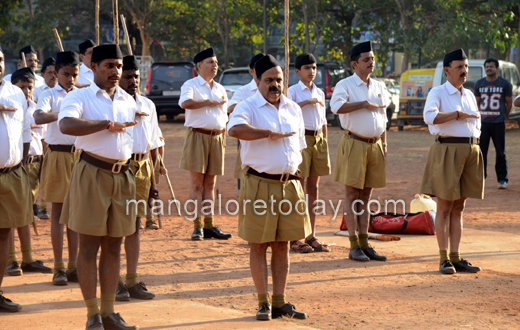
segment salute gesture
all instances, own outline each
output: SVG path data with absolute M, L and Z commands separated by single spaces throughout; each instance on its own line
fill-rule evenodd
M 15 107 L 6 105 L 0 104 L 0 111 L 17 111 L 17 107 L 16 109 Z
M 365 104 L 364 108 L 369 109 L 377 109 L 381 108 L 386 109 L 387 106 L 385 105 L 380 105 L 370 102 L 368 100 L 364 102 Z
M 135 126 L 138 122 L 134 120 L 133 122 L 128 122 L 122 123 L 111 121 L 110 120 L 107 129 L 112 132 L 118 132 L 125 131 L 125 128 L 128 127 Z
M 277 140 L 283 138 L 290 137 L 296 134 L 296 132 L 285 132 L 269 131 L 269 133 L 268 138 L 272 140 Z

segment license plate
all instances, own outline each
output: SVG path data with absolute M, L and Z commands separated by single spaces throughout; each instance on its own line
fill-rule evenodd
M 180 95 L 180 91 L 163 91 L 163 95 L 166 96 L 178 96 Z

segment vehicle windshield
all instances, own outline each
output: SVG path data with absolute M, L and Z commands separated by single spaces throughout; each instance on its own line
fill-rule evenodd
M 219 83 L 222 85 L 242 85 L 240 86 L 246 85 L 251 82 L 252 78 L 251 74 L 247 71 L 232 71 L 228 72 L 224 72 L 221 79 Z
M 175 65 L 156 65 L 152 67 L 152 74 L 151 81 L 158 81 L 167 83 L 172 82 L 184 82 L 192 78 L 192 67 L 189 65 Z
M 482 72 L 482 68 L 480 67 L 474 67 L 470 66 L 468 69 L 468 76 L 466 82 L 467 83 L 471 82 L 471 83 L 475 84 L 477 81 L 483 77 Z M 442 74 L 441 85 L 445 83 L 446 81 L 446 76 L 443 70 Z

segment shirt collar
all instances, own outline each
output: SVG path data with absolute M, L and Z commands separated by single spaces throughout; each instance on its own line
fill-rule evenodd
M 301 90 L 309 89 L 312 93 L 312 91 L 313 91 L 315 87 L 314 83 L 310 83 L 312 84 L 312 88 L 310 88 L 310 89 L 300 80 L 298 84 L 301 88 Z
M 209 83 L 206 82 L 204 78 L 203 78 L 199 75 L 198 74 L 197 78 L 200 85 L 205 85 L 205 84 L 209 86 Z
M 92 72 L 90 68 L 89 68 L 82 62 L 81 66 L 80 67 L 80 71 L 86 72 L 90 72 L 88 71 Z
M 249 87 L 251 91 L 255 91 L 259 88 L 258 87 L 255 80 L 253 78 L 252 80 L 249 84 Z
M 59 83 L 58 82 L 54 88 L 58 91 L 62 92 L 67 93 Z M 73 86 L 72 90 L 78 89 L 77 88 L 77 87 Z
M 258 89 L 257 91 L 253 97 L 253 99 L 258 108 L 262 107 L 267 104 L 270 104 L 263 96 Z M 278 109 L 279 109 L 286 105 L 286 97 L 282 94 L 280 98 L 280 101 Z
M 445 85 L 448 93 L 451 95 L 452 95 L 458 92 L 462 94 L 460 95 L 465 95 L 463 86 L 460 91 L 456 88 L 448 81 L 446 81 Z
M 140 94 L 136 94 L 136 99 L 135 97 L 136 104 L 141 105 L 139 104 L 143 104 L 143 98 Z
M 114 100 L 120 97 L 125 97 L 125 94 L 131 97 L 130 95 L 125 92 L 118 86 L 116 86 L 116 88 L 114 96 Z M 94 94 L 95 95 L 101 91 L 105 91 L 101 89 L 100 89 L 94 81 L 88 88 L 90 88 Z

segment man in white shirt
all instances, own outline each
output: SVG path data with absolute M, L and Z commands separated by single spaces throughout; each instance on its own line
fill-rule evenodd
M 87 309 L 87 329 L 137 329 L 140 327 L 127 325 L 119 314 L 114 313 L 114 304 L 120 265 L 120 249 L 122 238 L 135 233 L 135 208 L 127 207 L 127 203 L 135 198 L 135 178 L 130 170 L 130 160 L 133 148 L 133 126 L 137 124 L 135 120 L 136 104 L 133 98 L 118 86 L 122 71 L 122 54 L 117 44 L 105 44 L 93 48 L 91 68 L 94 73 L 94 82 L 89 87 L 72 91 L 63 101 L 58 120 L 60 129 L 65 134 L 77 136 L 76 145 L 82 152 L 73 170 L 70 185 L 64 202 L 62 216 L 59 221 L 80 234 L 80 242 L 78 260 L 78 278 Z M 96 295 L 97 273 L 96 261 L 99 249 L 101 249 L 99 272 L 99 280 L 101 288 L 101 309 L 98 308 Z
M 129 301 L 130 297 L 140 299 L 153 299 L 155 294 L 147 290 L 144 283 L 138 281 L 137 267 L 139 259 L 140 245 L 139 231 L 140 227 L 140 218 L 146 215 L 146 209 L 153 199 L 158 199 L 158 191 L 155 185 L 154 174 L 154 165 L 157 161 L 157 146 L 160 134 L 155 106 L 153 102 L 139 94 L 140 75 L 139 64 L 134 55 L 123 57 L 123 68 L 119 86 L 134 98 L 137 104 L 136 119 L 138 123 L 133 129 L 133 137 L 134 141 L 131 162 L 131 166 L 134 170 L 136 186 L 136 210 L 137 214 L 135 226 L 135 233 L 126 237 L 124 242 L 127 262 L 126 286 L 123 282 L 122 276 L 120 276 L 116 294 L 116 301 Z
M 56 86 L 57 82 L 57 74 L 55 68 L 55 60 L 52 56 L 43 62 L 41 70 L 41 74 L 44 80 L 44 84 L 34 90 L 33 96 L 33 100 L 37 103 L 39 95 L 43 92 Z
M 307 146 L 302 153 L 303 160 L 299 167 L 300 175 L 302 178 L 302 187 L 306 182 L 305 191 L 308 196 L 308 209 L 312 229 L 312 233 L 306 238 L 304 243 L 297 241 L 291 241 L 291 249 L 297 252 L 307 253 L 308 252 L 330 252 L 330 247 L 326 244 L 319 242 L 316 237 L 315 224 L 316 215 L 313 211 L 315 201 L 318 199 L 318 188 L 320 176 L 330 175 L 330 163 L 327 139 L 327 123 L 325 109 L 325 96 L 322 90 L 317 87 L 313 82 L 316 76 L 317 68 L 317 62 L 314 56 L 308 53 L 304 53 L 296 57 L 295 64 L 295 72 L 300 78 L 299 83 L 288 88 L 288 98 L 295 102 L 301 107 L 305 128 L 305 137 Z
M 294 306 L 286 302 L 285 293 L 290 265 L 289 256 L 289 241 L 305 238 L 311 231 L 308 215 L 306 211 L 304 194 L 299 179 L 295 174 L 302 159 L 301 152 L 306 146 L 302 113 L 298 105 L 282 95 L 283 73 L 281 66 L 270 54 L 257 61 L 255 67 L 258 90 L 255 95 L 238 104 L 228 125 L 229 135 L 242 141 L 242 166 L 244 170 L 244 181 L 239 200 L 239 236 L 250 243 L 250 268 L 258 296 L 259 309 L 256 316 L 257 320 L 267 320 L 284 316 L 300 319 L 308 318 L 306 314 L 296 311 Z M 273 283 L 272 309 L 269 301 L 266 250 L 270 243 L 272 253 L 271 267 Z
M 31 141 L 30 121 L 27 112 L 27 101 L 22 91 L 17 87 L 2 79 L 5 71 L 4 53 L 0 47 L 0 141 L 0 189 L 0 214 L 3 214 L 0 218 L 0 288 L 8 261 L 8 239 L 11 229 L 25 226 L 31 223 L 33 217 L 31 207 L 31 200 L 29 178 L 26 171 L 22 165 L 26 161 Z M 22 307 L 6 298 L 0 289 L 0 312 L 18 312 Z
M 513 103 L 515 107 L 520 107 L 520 95 L 517 95 L 519 96 L 515 96 L 517 97 L 515 98 Z
M 43 150 L 41 142 L 42 127 L 35 125 L 34 120 L 32 116 L 35 110 L 36 106 L 32 100 L 32 96 L 34 89 L 34 73 L 31 68 L 26 67 L 15 71 L 12 75 L 12 81 L 13 85 L 21 89 L 25 96 L 28 106 L 27 115 L 30 119 L 31 134 L 32 138 L 27 160 L 24 166 L 28 174 L 31 192 L 31 199 L 34 215 L 38 215 L 34 206 L 37 197 L 40 168 Z M 11 230 L 9 249 L 9 263 L 7 267 L 7 273 L 10 275 L 22 275 L 22 272 L 31 272 L 52 273 L 52 269 L 46 266 L 39 260 L 33 260 L 30 229 L 30 224 L 22 227 L 17 228 L 18 235 L 20 242 L 22 254 L 22 263 L 20 268 L 18 265 L 15 254 L 15 237 L 14 230 Z
M 74 145 L 76 137 L 63 134 L 59 129 L 57 120 L 63 100 L 70 91 L 74 90 L 79 71 L 79 55 L 74 52 L 68 51 L 58 53 L 56 63 L 58 84 L 53 88 L 43 92 L 39 99 L 34 117 L 37 124 L 48 124 L 48 129 L 45 141 L 48 145 L 48 150 L 45 155 L 42 166 L 41 183 L 41 194 L 43 199 L 52 203 L 51 222 L 51 239 L 53 247 L 54 261 L 53 285 L 67 285 L 68 281 L 77 282 L 77 268 L 78 234 L 67 227 L 67 239 L 69 255 L 69 261 L 66 269 L 63 260 L 63 234 L 64 226 L 59 224 L 64 200 L 68 189 L 75 160 L 75 149 Z
M 192 235 L 192 240 L 202 240 L 209 238 L 228 240 L 232 235 L 221 231 L 218 227 L 214 227 L 213 209 L 208 213 L 204 214 L 204 230 L 202 226 L 201 215 L 202 201 L 210 201 L 214 205 L 215 198 L 214 191 L 216 176 L 224 174 L 224 138 L 226 123 L 228 119 L 226 108 L 227 94 L 223 86 L 213 80 L 218 71 L 218 62 L 212 47 L 197 54 L 194 59 L 199 75 L 187 81 L 182 85 L 179 106 L 185 110 L 185 125 L 187 129 L 179 168 L 190 171 L 190 200 L 194 202 L 194 213 L 196 217 L 194 221 L 194 231 Z
M 90 39 L 85 41 L 79 45 L 79 52 L 82 63 L 80 67 L 80 71 L 78 79 L 76 83 L 76 87 L 81 88 L 89 86 L 93 81 L 93 73 L 90 67 L 92 51 L 96 44 Z
M 479 140 L 481 129 L 480 113 L 475 97 L 471 91 L 462 87 L 468 76 L 468 65 L 467 56 L 461 48 L 445 55 L 443 62 L 447 80 L 445 84 L 434 88 L 429 92 L 425 105 L 423 115 L 425 123 L 429 125 L 429 132 L 437 138 L 430 149 L 424 171 L 421 188 L 421 193 L 437 197 L 437 211 L 435 219 L 435 228 L 440 252 L 440 273 L 451 274 L 458 272 L 478 272 L 482 268 L 473 266 L 466 260 L 461 259 L 459 249 L 462 235 L 463 221 L 462 216 L 467 198 L 483 199 L 484 191 L 484 169 L 483 156 L 479 146 Z M 448 247 L 451 251 L 448 257 Z
M 35 49 L 30 45 L 23 48 L 19 50 L 19 59 L 18 63 L 20 68 L 23 68 L 24 66 L 22 58 L 22 53 L 24 53 L 25 58 L 27 67 L 30 67 L 35 73 L 37 70 L 39 61 L 37 53 Z M 35 88 L 41 87 L 44 83 L 44 79 L 40 76 L 35 76 Z M 11 82 L 11 75 L 4 76 L 4 80 Z
M 386 126 L 387 122 L 385 96 L 386 91 L 384 83 L 369 78 L 375 67 L 374 55 L 370 41 L 355 45 L 349 52 L 352 66 L 355 72 L 352 76 L 342 80 L 336 85 L 330 102 L 332 112 L 338 114 L 345 133 L 339 144 L 336 159 L 333 180 L 344 184 L 346 188 L 346 197 L 344 207 L 344 217 L 349 233 L 350 247 L 349 258 L 356 261 L 368 261 L 373 260 L 386 261 L 387 257 L 377 254 L 368 243 L 368 237 L 369 211 L 365 208 L 368 204 L 373 188 L 382 188 L 386 186 Z

